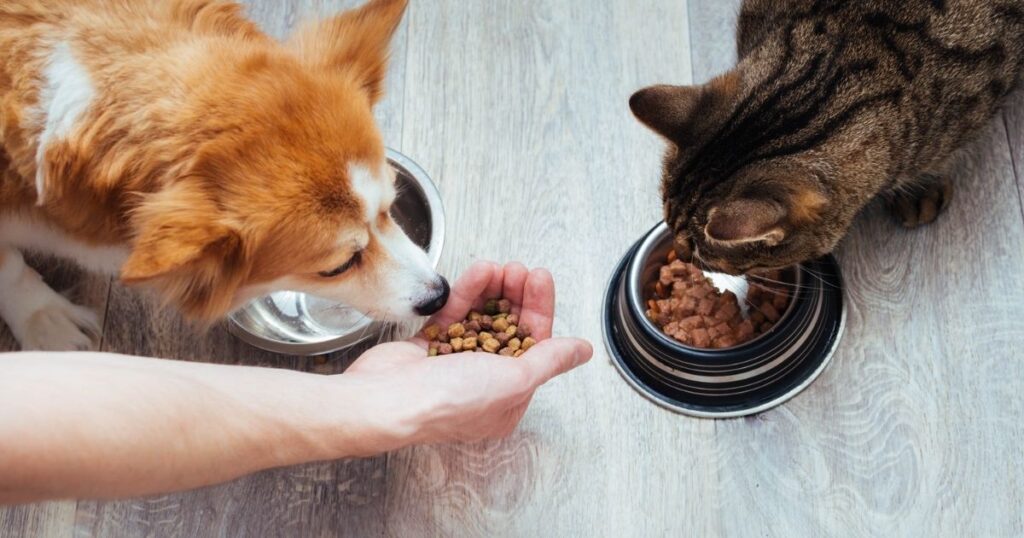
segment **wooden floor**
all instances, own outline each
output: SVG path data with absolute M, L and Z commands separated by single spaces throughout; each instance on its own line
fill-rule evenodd
M 396 42 L 389 96 L 380 111 L 388 142 L 415 159 L 439 181 L 448 210 L 450 237 L 442 267 L 453 275 L 480 257 L 551 267 L 560 285 L 558 333 L 589 336 L 600 348 L 593 363 L 541 390 L 520 431 L 507 441 L 470 446 L 417 447 L 379 458 L 275 470 L 202 491 L 122 502 L 65 502 L 0 510 L 1 536 L 702 536 L 1024 536 L 1024 276 L 1024 97 L 1018 97 L 985 133 L 959 171 L 957 200 L 937 225 L 911 233 L 898 228 L 879 208 L 869 209 L 839 250 L 848 285 L 849 326 L 836 360 L 823 378 L 794 402 L 755 418 L 718 422 L 685 419 L 652 406 L 623 383 L 603 351 L 599 323 L 602 289 L 623 251 L 660 218 L 657 188 L 660 142 L 632 120 L 626 103 L 632 91 L 652 82 L 703 82 L 733 62 L 733 24 L 738 0 L 414 0 Z M 159 313 L 118 284 L 48 265 L 46 275 L 106 315 L 103 349 L 171 358 L 264 365 L 328 373 L 344 370 L 345 357 L 319 361 L 277 357 L 251 350 L 220 330 L 199 337 L 172 314 Z M 334 13 L 357 0 L 250 0 L 252 16 L 279 37 L 303 17 Z M 14 349 L 10 336 L 0 336 L 0 349 Z

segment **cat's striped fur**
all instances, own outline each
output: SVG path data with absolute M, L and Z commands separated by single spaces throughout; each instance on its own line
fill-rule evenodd
M 946 175 L 950 157 L 985 125 L 1020 79 L 1024 57 L 1024 0 L 745 0 L 740 14 L 738 38 L 739 66 L 702 87 L 655 86 L 637 93 L 630 102 L 637 117 L 672 142 L 665 161 L 663 190 L 667 222 L 676 230 L 682 250 L 694 248 L 706 264 L 730 272 L 786 265 L 829 252 L 846 231 L 855 214 L 878 193 L 890 194 L 906 225 L 932 221 L 951 193 Z

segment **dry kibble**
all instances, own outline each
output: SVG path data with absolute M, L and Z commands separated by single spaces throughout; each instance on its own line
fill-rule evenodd
M 492 325 L 492 329 L 496 332 L 503 332 L 507 330 L 509 326 L 509 322 L 505 319 L 495 319 Z
M 501 347 L 501 343 L 497 339 L 493 339 L 488 340 L 483 343 L 483 349 L 490 353 L 496 353 Z
M 469 352 L 484 352 L 509 357 L 520 357 L 539 342 L 532 337 L 531 329 L 525 324 L 521 324 L 519 315 L 511 312 L 512 302 L 505 299 L 493 299 L 486 302 L 482 312 L 470 312 L 464 321 L 450 324 L 447 328 L 431 325 L 425 328 L 421 334 L 428 340 L 428 356 L 432 357 Z M 678 306 L 674 303 L 665 305 L 666 311 Z M 688 271 L 683 270 L 682 274 L 690 275 Z
M 698 267 L 679 260 L 671 252 L 657 274 L 657 280 L 649 284 L 647 300 L 647 317 L 668 335 L 684 344 L 707 349 L 720 349 L 732 347 L 748 342 L 773 329 L 791 302 L 791 295 L 783 271 L 774 271 L 764 274 L 762 279 L 750 280 L 750 287 L 745 300 L 750 307 L 748 312 L 742 311 L 738 298 L 731 292 L 720 292 Z M 523 342 L 523 349 L 527 349 L 525 338 L 517 335 Z
M 465 334 L 466 330 L 465 326 L 461 323 L 455 323 L 450 326 L 448 330 L 448 334 L 450 338 L 455 338 L 463 336 Z
M 500 313 L 507 314 L 511 313 L 511 301 L 507 299 L 502 299 L 498 301 L 498 309 Z
M 499 304 L 499 299 L 491 299 L 486 302 L 484 308 L 484 313 L 490 316 L 494 316 L 500 313 Z

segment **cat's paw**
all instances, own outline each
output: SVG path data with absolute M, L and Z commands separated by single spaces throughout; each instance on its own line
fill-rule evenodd
M 96 348 L 101 331 L 98 316 L 90 309 L 76 305 L 56 294 L 55 298 L 28 315 L 21 327 L 14 334 L 21 344 L 22 350 L 29 351 L 88 351 Z
M 927 182 L 906 192 L 901 191 L 894 194 L 891 203 L 894 214 L 904 227 L 911 229 L 930 224 L 936 221 L 939 216 L 948 206 L 952 198 L 954 189 L 951 180 L 943 178 L 930 178 Z

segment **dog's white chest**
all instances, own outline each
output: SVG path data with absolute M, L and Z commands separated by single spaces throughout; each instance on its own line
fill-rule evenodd
M 41 118 L 43 129 L 38 141 L 37 158 L 37 175 L 35 179 L 38 198 L 41 205 L 46 195 L 46 170 L 45 161 L 46 151 L 49 145 L 69 135 L 87 111 L 95 97 L 95 89 L 87 71 L 75 58 L 73 52 L 67 43 L 60 43 L 53 49 L 44 73 L 43 87 L 40 94 L 40 108 L 38 112 Z
M 49 225 L 42 220 L 20 215 L 0 215 L 0 246 L 11 246 L 24 250 L 53 255 L 74 261 L 89 271 L 112 275 L 118 275 L 129 254 L 128 246 L 94 246 L 75 239 Z

